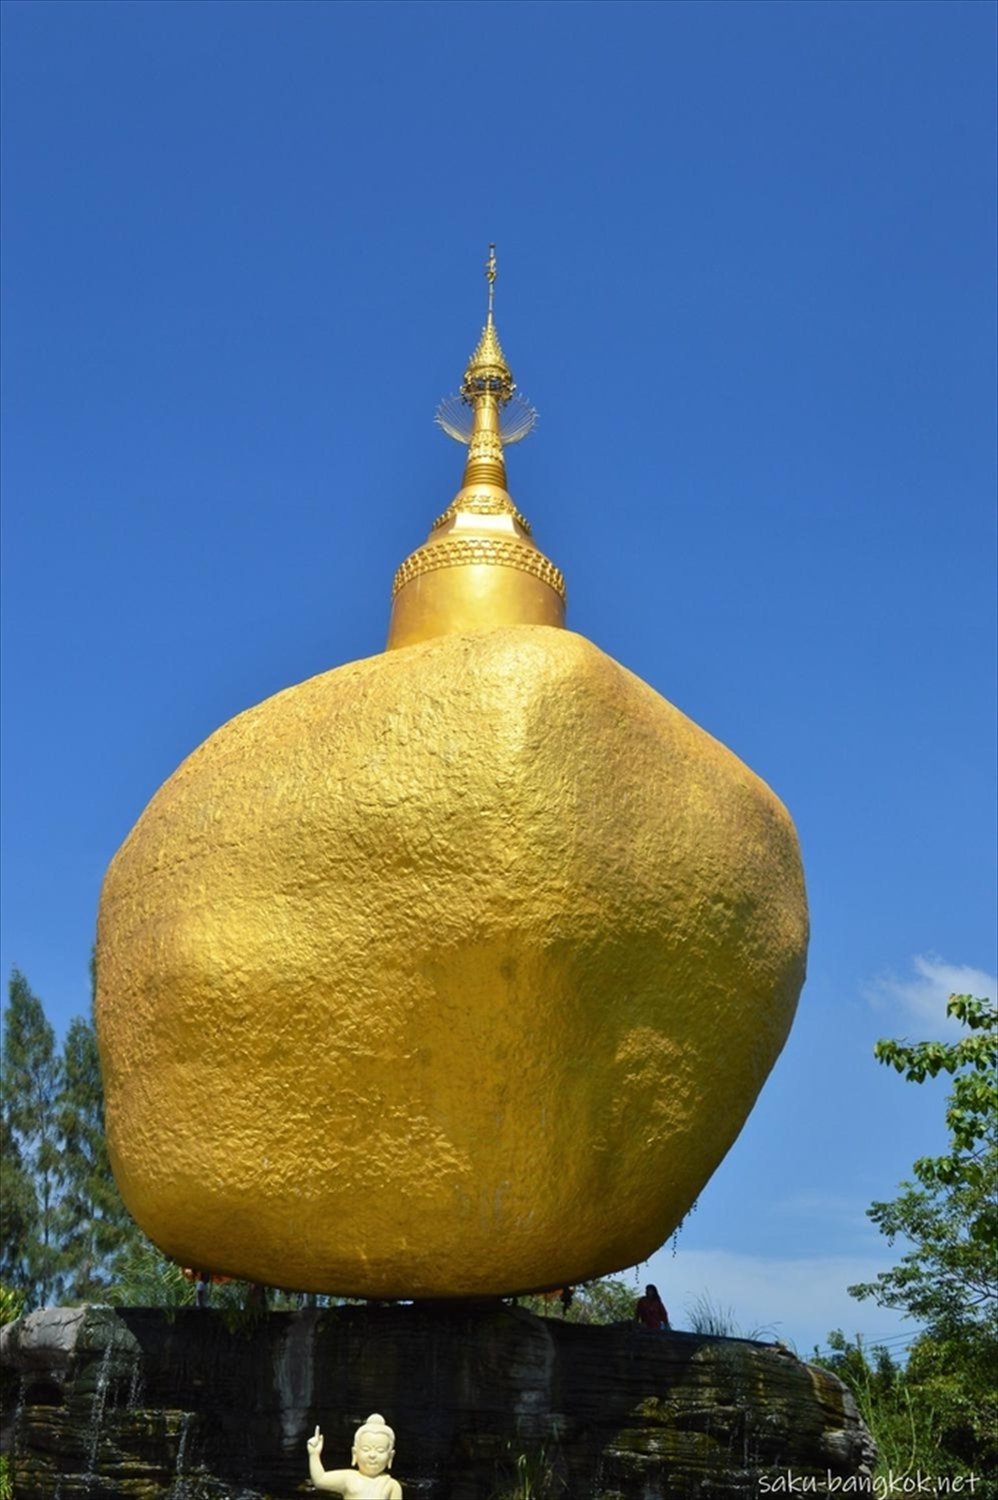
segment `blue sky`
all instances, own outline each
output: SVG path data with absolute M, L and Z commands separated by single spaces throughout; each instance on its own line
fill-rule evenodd
M 941 1141 L 942 1086 L 908 1086 L 871 1058 L 877 1036 L 938 1034 L 948 989 L 994 990 L 995 15 L 989 3 L 374 3 L 7 3 L 3 9 L 3 973 L 20 966 L 59 1027 L 87 1006 L 87 967 L 102 871 L 158 784 L 221 722 L 286 685 L 383 647 L 392 574 L 459 486 L 461 453 L 431 425 L 437 400 L 455 389 L 482 322 L 487 242 L 498 242 L 497 323 L 517 380 L 542 412 L 537 434 L 509 455 L 510 487 L 542 547 L 568 576 L 570 622 L 742 756 L 787 802 L 801 836 L 814 923 L 809 973 L 796 1027 L 753 1116 L 678 1240 L 650 1265 L 677 1321 L 704 1290 L 744 1328 L 768 1326 L 806 1352 L 834 1326 L 899 1339 L 908 1325 L 845 1296 L 845 1285 L 892 1262 L 863 1212 Z

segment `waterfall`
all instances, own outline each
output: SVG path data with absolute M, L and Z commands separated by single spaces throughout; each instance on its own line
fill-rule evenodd
M 88 1448 L 87 1465 L 83 1480 L 85 1488 L 88 1492 L 98 1477 L 97 1464 L 113 1354 L 112 1344 L 109 1340 L 105 1346 L 97 1372 L 90 1414 L 90 1431 Z
M 145 1386 L 143 1362 L 141 1349 L 137 1347 L 131 1354 L 131 1364 L 126 1402 L 127 1408 L 133 1410 L 144 1405 Z
M 314 1344 L 318 1311 L 309 1307 L 292 1316 L 286 1332 L 275 1352 L 274 1372 L 279 1401 L 283 1449 L 290 1450 L 300 1444 L 303 1452 L 313 1401 L 314 1371 Z
M 195 1419 L 194 1412 L 182 1412 L 181 1416 L 175 1466 L 175 1476 L 166 1500 L 188 1500 L 188 1492 L 187 1473 L 189 1436 Z

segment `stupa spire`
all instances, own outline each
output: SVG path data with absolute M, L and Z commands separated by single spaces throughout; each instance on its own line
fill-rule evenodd
M 459 392 L 444 399 L 438 408 L 435 420 L 448 435 L 470 447 L 463 484 L 494 483 L 505 489 L 504 448 L 525 438 L 537 422 L 537 412 L 518 391 L 495 326 L 494 303 L 497 268 L 495 246 L 491 243 L 486 268 L 488 291 L 487 317 L 479 341 L 468 362 Z
M 494 294 L 497 271 L 494 244 L 490 244 L 486 270 L 488 289 L 487 319 L 478 343 L 466 368 L 461 388 L 461 398 L 472 409 L 473 423 L 463 483 L 467 486 L 482 483 L 493 483 L 505 490 L 506 480 L 500 420 L 501 412 L 515 394 L 515 384 L 496 331 L 494 319 Z
M 503 353 L 494 322 L 494 303 L 497 263 L 494 244 L 490 244 L 486 270 L 488 293 L 487 319 L 478 344 L 469 361 L 462 386 L 462 396 L 471 404 L 486 389 L 500 400 L 507 403 L 515 390 L 512 374 Z
M 428 542 L 407 558 L 396 573 L 388 647 L 407 645 L 438 635 L 516 624 L 564 625 L 565 588 L 561 572 L 535 547 L 527 519 L 518 511 L 506 487 L 504 447 L 524 439 L 536 423 L 536 410 L 518 392 L 495 327 L 494 305 L 497 265 L 494 244 L 490 244 L 485 271 L 488 290 L 487 316 L 479 341 L 466 367 L 459 392 L 442 401 L 434 418 L 446 434 L 468 447 L 461 489 L 433 524 Z

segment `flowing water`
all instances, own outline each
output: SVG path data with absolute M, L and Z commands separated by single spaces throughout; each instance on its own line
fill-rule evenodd
M 274 1365 L 275 1382 L 279 1396 L 283 1448 L 288 1451 L 304 1444 L 309 1432 L 310 1413 L 313 1406 L 314 1380 L 314 1347 L 317 1313 L 310 1310 L 301 1312 L 290 1320 L 287 1330 L 275 1352 Z
M 175 1476 L 166 1500 L 188 1500 L 189 1491 L 188 1478 L 188 1451 L 190 1434 L 194 1420 L 194 1413 L 184 1412 L 181 1416 L 175 1466 Z
M 109 1341 L 104 1350 L 97 1372 L 89 1420 L 90 1429 L 86 1471 L 83 1476 L 86 1491 L 90 1490 L 98 1478 L 98 1457 L 110 1378 L 111 1365 L 113 1354 L 112 1346 Z

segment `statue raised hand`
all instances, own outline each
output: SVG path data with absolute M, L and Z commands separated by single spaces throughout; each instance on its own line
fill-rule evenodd
M 319 1426 L 307 1441 L 310 1477 L 316 1489 L 339 1494 L 347 1500 L 402 1500 L 401 1485 L 387 1472 L 394 1458 L 395 1444 L 394 1433 L 379 1413 L 372 1413 L 356 1432 L 352 1452 L 353 1469 L 324 1470 L 320 1458 L 324 1441 Z

